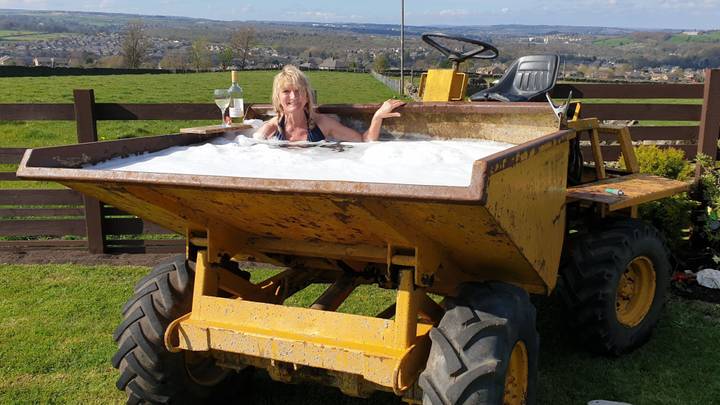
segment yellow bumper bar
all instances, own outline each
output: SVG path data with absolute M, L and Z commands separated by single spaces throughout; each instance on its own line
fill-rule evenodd
M 165 342 L 169 350 L 214 351 L 237 354 L 240 358 L 248 356 L 300 366 L 307 366 L 360 376 L 368 382 L 400 395 L 410 387 L 424 368 L 430 345 L 428 334 L 433 325 L 417 321 L 417 317 L 425 292 L 414 287 L 412 270 L 401 270 L 394 320 L 287 306 L 239 299 L 224 298 L 203 294 L 210 286 L 217 285 L 213 267 L 208 266 L 205 252 L 200 252 L 198 256 L 192 312 L 174 321 L 166 331 Z

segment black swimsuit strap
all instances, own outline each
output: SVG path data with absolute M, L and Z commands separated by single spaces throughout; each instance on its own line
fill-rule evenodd
M 311 129 L 308 126 L 307 133 L 307 142 L 318 142 L 326 139 L 323 133 L 317 124 L 315 127 Z M 278 140 L 288 140 L 285 136 L 285 116 L 283 115 L 278 121 L 278 129 L 273 137 Z M 309 115 L 306 111 L 306 119 L 309 123 Z

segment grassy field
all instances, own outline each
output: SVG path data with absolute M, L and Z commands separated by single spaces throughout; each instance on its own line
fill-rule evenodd
M 626 37 L 619 37 L 615 38 L 609 38 L 598 40 L 593 41 L 593 45 L 605 46 L 610 47 L 615 47 L 630 44 L 636 42 L 632 38 Z
M 28 41 L 51 40 L 73 36 L 78 34 L 66 33 L 49 33 L 29 31 L 0 30 L 0 41 Z
M 0 403 L 122 403 L 125 396 L 113 387 L 117 374 L 109 362 L 116 348 L 111 336 L 120 319 L 120 309 L 131 293 L 133 284 L 149 270 L 141 267 L 78 266 L 64 265 L 3 265 L 0 269 L 3 281 L 0 285 L 0 317 L 4 320 L 0 332 Z M 717 343 L 720 339 L 720 306 L 671 298 L 664 317 L 651 342 L 635 352 L 617 359 L 598 357 L 587 353 L 573 341 L 561 318 L 561 313 L 553 298 L 537 299 L 541 346 L 539 384 L 539 404 L 584 404 L 595 398 L 629 402 L 635 405 L 650 404 L 712 404 L 720 394 L 720 383 L 717 379 L 717 365 L 720 361 Z M 251 392 L 240 392 L 249 403 L 278 404 L 292 403 L 307 404 L 382 404 L 399 403 L 392 395 L 380 393 L 367 400 L 346 398 L 335 389 L 313 385 L 290 386 L 274 383 L 259 372 L 253 378 Z M 387 291 L 366 289 L 351 296 L 341 311 L 369 314 L 379 311 L 392 297 Z M 308 305 L 322 290 L 321 285 L 293 297 L 292 305 Z M 266 276 L 268 271 L 258 270 L 258 276 Z
M 710 32 L 704 33 L 697 35 L 675 34 L 670 38 L 670 42 L 675 43 L 700 42 L 720 42 L 720 31 L 714 31 Z

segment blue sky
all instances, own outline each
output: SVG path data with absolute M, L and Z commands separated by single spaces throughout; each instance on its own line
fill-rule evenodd
M 609 26 L 614 27 L 645 28 L 720 29 L 720 0 L 514 0 L 496 1 L 464 0 L 405 0 L 406 25 L 446 24 L 451 25 L 531 24 Z M 302 0 L 277 0 L 269 1 L 247 0 L 80 0 L 0 0 L 0 8 L 48 10 L 66 10 L 197 17 L 219 20 L 261 20 L 374 23 L 400 23 L 400 0 Z

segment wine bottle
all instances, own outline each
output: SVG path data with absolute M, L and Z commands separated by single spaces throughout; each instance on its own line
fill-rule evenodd
M 228 90 L 230 94 L 231 98 L 229 109 L 229 115 L 231 120 L 238 123 L 242 123 L 244 118 L 244 109 L 243 90 L 238 84 L 238 72 L 234 70 L 231 73 L 231 77 L 232 83 Z

